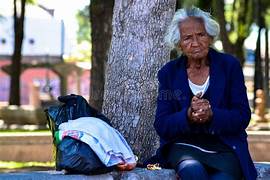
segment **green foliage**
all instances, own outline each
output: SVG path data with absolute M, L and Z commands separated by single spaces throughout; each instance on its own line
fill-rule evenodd
M 229 34 L 229 38 L 232 43 L 234 43 L 239 39 L 244 39 L 249 35 L 250 31 L 250 27 L 252 23 L 252 15 L 253 11 L 252 6 L 252 2 L 251 0 L 247 1 L 241 0 L 235 0 L 233 3 L 235 4 L 226 4 L 225 7 L 225 16 L 226 20 L 230 25 Z
M 26 0 L 26 3 L 31 4 L 36 4 L 37 2 L 37 0 Z
M 270 28 L 270 9 L 267 9 L 265 16 L 265 22 L 266 20 L 265 24 L 266 22 L 266 27 Z
M 206 11 L 210 12 L 211 10 L 211 1 L 213 0 L 182 0 L 181 3 L 182 7 L 187 7 L 196 6 Z
M 76 50 L 75 50 L 76 52 L 71 54 L 71 56 L 65 59 L 65 62 L 89 62 L 91 58 L 91 43 L 88 41 L 83 41 L 76 46 Z
M 91 38 L 90 33 L 91 35 L 90 26 L 90 20 L 89 9 L 89 5 L 86 5 L 81 11 L 80 9 L 76 15 L 76 17 L 78 22 L 79 28 L 77 32 L 77 40 L 78 44 L 76 48 L 76 53 L 71 56 L 67 61 L 87 61 L 89 62 L 91 58 Z
M 237 40 L 238 36 L 237 32 L 233 31 L 228 34 L 229 40 L 233 43 L 235 43 Z
M 262 16 L 264 17 L 265 21 L 265 23 L 266 27 L 270 28 L 270 1 L 268 0 L 262 0 L 262 8 L 263 6 L 262 10 L 263 12 Z
M 191 7 L 192 5 L 196 6 L 198 2 L 198 0 L 186 0 L 182 1 L 182 7 Z
M 82 41 L 86 41 L 90 42 L 90 20 L 89 9 L 89 5 L 87 6 L 85 6 L 84 9 L 83 9 L 79 11 L 78 12 L 76 16 L 79 26 L 79 28 L 77 32 L 77 40 L 80 44 Z

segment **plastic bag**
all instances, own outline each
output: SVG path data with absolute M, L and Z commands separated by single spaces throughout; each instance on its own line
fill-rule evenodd
M 98 174 L 107 172 L 111 171 L 113 167 L 107 167 L 101 162 L 97 156 L 89 146 L 83 142 L 77 140 L 70 137 L 65 137 L 61 142 L 57 148 L 56 166 L 56 170 L 60 170 L 65 169 L 68 173 L 73 174 Z
M 54 145 L 56 149 L 56 155 L 55 159 L 56 163 L 56 170 L 61 170 L 65 169 L 68 173 L 77 174 L 96 174 L 111 171 L 113 167 L 105 167 L 99 159 L 93 150 L 85 143 L 70 137 L 65 137 L 58 145 L 54 137 L 53 139 Z M 81 96 L 72 94 L 73 95 L 61 96 L 58 99 L 62 104 L 56 106 L 52 106 L 48 108 L 45 112 L 47 116 L 47 121 L 53 137 L 55 133 L 58 129 L 59 125 L 64 122 L 82 117 L 96 117 L 103 120 L 111 126 L 109 119 L 90 106 L 85 99 Z
M 57 131 L 60 124 L 64 122 L 82 117 L 94 117 L 98 118 L 111 125 L 110 120 L 105 116 L 89 105 L 87 101 L 81 96 L 73 94 L 69 95 L 63 96 L 58 97 L 58 99 L 62 104 L 56 106 L 52 106 L 48 108 L 45 112 L 47 116 L 47 121 L 50 129 L 52 133 L 53 136 L 56 130 Z

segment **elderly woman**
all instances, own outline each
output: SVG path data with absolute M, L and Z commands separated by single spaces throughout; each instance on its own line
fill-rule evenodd
M 187 9 L 181 9 L 176 12 L 168 29 L 165 40 L 173 47 L 182 52 L 182 56 L 175 60 L 171 61 L 161 68 L 158 74 L 159 86 L 159 95 L 157 101 L 156 117 L 154 126 L 160 138 L 160 147 L 156 157 L 158 157 L 163 166 L 174 168 L 181 179 L 224 179 L 228 180 L 233 179 L 256 179 L 257 173 L 248 150 L 247 137 L 245 130 L 249 124 L 251 113 L 248 102 L 242 70 L 238 60 L 230 55 L 218 52 L 210 47 L 214 39 L 219 33 L 219 24 L 207 13 L 195 7 Z

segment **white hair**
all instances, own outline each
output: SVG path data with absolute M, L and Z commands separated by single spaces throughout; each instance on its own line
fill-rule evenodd
M 214 20 L 210 14 L 210 13 L 204 11 L 196 7 L 192 6 L 191 8 L 186 8 L 177 10 L 175 13 L 170 25 L 169 26 L 166 33 L 165 38 L 165 42 L 171 49 L 175 49 L 179 50 L 178 45 L 180 41 L 181 35 L 179 29 L 179 27 L 180 23 L 190 17 L 197 17 L 202 19 L 204 23 L 205 29 L 208 35 L 214 38 L 212 39 L 214 39 L 219 35 L 220 29 L 219 24 Z

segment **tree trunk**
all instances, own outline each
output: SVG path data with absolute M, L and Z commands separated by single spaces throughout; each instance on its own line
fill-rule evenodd
M 113 20 L 113 35 L 109 57 L 107 65 L 106 74 L 104 97 L 103 111 L 112 121 L 113 126 L 121 132 L 130 144 L 135 153 L 139 158 L 139 162 L 153 154 L 155 149 L 158 145 L 157 136 L 153 127 L 154 117 L 156 106 L 156 100 L 158 83 L 156 77 L 158 71 L 169 59 L 169 49 L 164 46 L 163 40 L 167 26 L 174 13 L 176 0 L 170 0 L 165 1 L 161 0 L 136 0 L 132 1 L 120 0 L 115 1 Z
M 24 26 L 25 6 L 26 0 L 21 0 L 20 3 L 20 14 L 18 14 L 17 6 L 16 2 L 18 1 L 16 0 L 13 1 L 14 5 L 14 17 L 13 15 L 14 21 L 14 51 L 12 56 L 11 71 L 11 80 L 10 85 L 9 100 L 9 104 L 12 105 L 20 105 L 20 84 L 21 64 L 21 56 L 22 45 L 24 34 Z
M 234 52 L 234 53 L 239 60 L 241 64 L 242 65 L 243 65 L 245 61 L 243 45 L 245 40 L 248 36 L 250 31 L 249 30 L 250 27 L 252 22 L 251 19 L 252 19 L 251 14 L 252 9 L 251 7 L 252 1 L 250 0 L 240 0 L 239 2 L 239 6 L 242 7 L 238 9 L 239 13 L 238 12 L 237 21 L 238 25 L 236 32 L 237 30 L 237 39 L 233 46 Z
M 246 38 L 241 38 L 239 37 L 235 43 L 234 45 L 233 43 L 233 51 L 232 55 L 233 54 L 237 57 L 240 62 L 240 63 L 243 67 L 245 61 L 244 50 L 244 49 L 243 45 Z
M 176 7 L 175 5 L 176 9 L 176 10 L 182 8 L 182 0 L 176 0 Z
M 197 6 L 201 9 L 208 12 L 213 13 L 211 12 L 212 4 L 212 0 L 202 0 L 204 1 L 199 1 L 197 2 Z
M 220 38 L 222 42 L 224 51 L 228 53 L 229 53 L 233 54 L 232 45 L 232 44 L 229 39 L 226 28 L 226 24 L 224 8 L 225 5 L 223 0 L 219 1 L 213 1 L 214 13 L 218 20 L 220 24 Z
M 267 103 L 267 107 L 268 109 L 270 104 L 269 101 L 269 46 L 268 42 L 269 44 L 268 37 L 268 28 L 265 28 L 265 62 L 264 67 L 265 67 L 264 71 L 265 71 L 264 87 L 266 96 L 264 97 L 266 98 L 265 101 Z
M 255 65 L 254 82 L 254 110 L 256 106 L 255 100 L 256 98 L 256 91 L 259 89 L 263 89 L 263 77 L 262 73 L 261 56 L 261 42 L 260 37 L 261 39 L 261 33 L 262 27 L 259 27 L 257 40 L 255 54 Z
M 253 99 L 254 106 L 254 110 L 256 107 L 256 102 L 255 104 L 256 95 L 256 91 L 259 89 L 263 89 L 263 79 L 262 68 L 261 51 L 261 33 L 264 26 L 264 23 L 261 10 L 261 0 L 257 0 L 255 4 L 256 12 L 256 16 L 257 24 L 259 27 L 257 39 L 256 45 L 255 56 L 255 60 L 254 85 L 254 101 Z
M 104 90 L 105 72 L 105 67 L 107 60 L 108 56 L 108 52 L 111 40 L 111 33 L 112 29 L 111 26 L 112 22 L 113 6 L 113 0 L 92 0 L 89 8 L 90 12 L 91 35 L 92 43 L 92 58 L 91 62 L 92 64 L 90 84 L 90 104 L 98 110 L 101 111 L 102 107 Z

